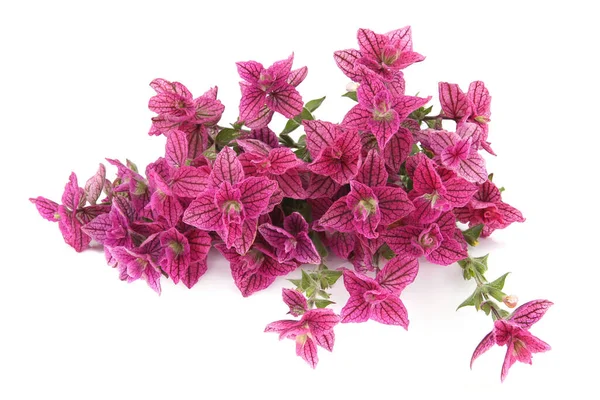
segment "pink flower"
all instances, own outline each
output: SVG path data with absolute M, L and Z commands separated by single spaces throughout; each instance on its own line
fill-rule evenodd
M 528 329 L 543 317 L 547 310 L 553 303 L 547 300 L 535 300 L 524 304 L 515 310 L 511 316 L 507 319 L 496 320 L 492 332 L 485 336 L 474 351 L 471 361 L 471 368 L 476 358 L 488 350 L 495 344 L 502 346 L 507 345 L 507 350 L 501 373 L 501 380 L 504 381 L 510 368 L 516 361 L 531 364 L 533 353 L 544 352 L 552 349 L 549 345 L 531 334 Z
M 259 63 L 255 61 L 237 62 L 238 73 L 244 81 L 240 83 L 242 98 L 240 104 L 240 120 L 244 122 L 252 128 L 260 128 L 266 126 L 270 121 L 273 111 L 280 113 L 286 117 L 291 119 L 302 112 L 303 104 L 302 98 L 295 87 L 306 77 L 306 67 L 292 72 L 293 54 L 288 59 L 275 62 L 272 66 L 266 69 Z M 248 122 L 253 122 L 249 125 Z
M 524 222 L 525 220 L 520 211 L 506 203 L 502 202 L 501 191 L 489 180 L 478 186 L 478 190 L 466 206 L 453 210 L 459 222 L 468 223 L 470 227 L 480 224 L 485 224 L 482 233 L 482 237 L 488 237 L 494 230 L 505 228 L 514 222 Z
M 318 362 L 317 345 L 324 348 L 329 351 L 333 350 L 335 339 L 335 335 L 333 329 L 340 321 L 340 317 L 334 313 L 331 309 L 324 308 L 322 309 L 314 309 L 306 311 L 302 316 L 300 320 L 283 320 L 272 322 L 265 328 L 265 332 L 274 332 L 279 333 L 280 339 L 288 338 L 296 341 L 296 354 L 306 361 L 314 369 Z M 286 292 L 284 291 L 284 300 L 286 297 Z
M 344 284 L 351 296 L 341 312 L 342 322 L 364 322 L 371 319 L 384 324 L 393 325 L 399 325 L 407 329 L 409 322 L 406 309 L 398 296 L 406 286 L 414 281 L 418 271 L 418 263 L 416 259 L 395 257 L 387 263 L 383 269 L 378 273 L 376 279 L 348 270 L 343 271 Z

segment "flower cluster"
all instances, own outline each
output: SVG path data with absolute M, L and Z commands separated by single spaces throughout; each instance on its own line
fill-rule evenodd
M 460 307 L 473 306 L 494 318 L 494 328 L 476 349 L 473 360 L 494 344 L 509 346 L 501 377 L 516 360 L 531 363 L 531 353 L 549 350 L 549 346 L 527 332 L 552 303 L 541 300 L 526 303 L 510 315 L 495 300 L 514 308 L 517 299 L 502 292 L 506 274 L 492 282 L 486 280 L 487 257 L 469 257 L 469 247 L 477 244 L 477 240 L 524 219 L 519 211 L 502 200 L 502 190 L 491 181 L 481 151 L 495 155 L 487 139 L 491 97 L 482 81 L 472 82 L 465 94 L 457 84 L 439 83 L 440 114 L 431 116 L 430 97 L 406 95 L 403 70 L 425 58 L 414 50 L 409 26 L 383 35 L 363 28 L 358 31 L 358 48 L 334 52 L 335 62 L 353 83 L 345 96 L 356 101 L 339 124 L 315 118 L 314 113 L 325 98 L 304 102 L 296 87 L 307 77 L 307 67 L 293 69 L 293 55 L 266 68 L 257 61 L 238 62 L 241 92 L 238 120 L 229 127 L 219 125 L 224 108 L 214 87 L 196 99 L 183 84 L 156 78 L 150 85 L 157 92 L 148 103 L 154 113 L 149 134 L 166 136 L 165 153 L 141 173 L 131 161 L 106 160 L 117 169 L 116 179 L 108 180 L 103 163 L 82 189 L 72 173 L 59 204 L 40 196 L 31 200 L 45 219 L 58 223 L 65 242 L 80 252 L 94 242 L 102 245 L 108 264 L 118 269 L 121 281 L 143 280 L 160 294 L 162 276 L 192 288 L 207 270 L 207 254 L 213 246 L 230 262 L 232 278 L 244 297 L 269 287 L 278 276 L 285 276 L 307 263 L 317 267 L 309 272 L 302 270 L 302 279 L 291 279 L 296 289 L 283 289 L 283 299 L 292 315 L 301 319 L 272 322 L 265 330 L 296 341 L 296 353 L 313 367 L 318 363 L 317 346 L 332 351 L 337 323 L 372 321 L 409 328 L 408 312 L 399 295 L 417 276 L 420 258 L 444 266 L 460 263 L 465 279 L 474 279 L 478 288 Z M 338 314 L 333 310 L 329 290 L 341 276 L 349 298 Z M 328 251 L 350 262 L 353 268 L 327 269 Z M 270 125 L 274 112 L 290 119 L 278 136 Z M 454 130 L 444 129 L 444 121 L 453 121 Z M 293 139 L 290 134 L 299 128 L 304 131 Z

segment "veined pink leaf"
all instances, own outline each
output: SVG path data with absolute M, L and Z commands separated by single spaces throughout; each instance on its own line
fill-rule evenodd
M 405 287 L 412 283 L 418 274 L 419 264 L 417 258 L 395 256 L 397 257 L 392 258 L 377 275 L 377 282 L 383 287 L 398 295 L 403 291 Z
M 457 140 L 459 140 L 459 137 L 456 133 L 443 130 L 436 130 L 428 129 L 427 131 L 429 140 L 429 144 L 431 148 L 436 154 L 440 154 L 448 147 L 454 145 Z
M 313 334 L 313 338 L 318 345 L 331 352 L 333 349 L 334 344 L 335 340 L 335 334 L 333 330 L 329 330 L 331 331 L 325 331 L 318 334 Z
M 31 198 L 29 199 L 36 207 L 40 215 L 45 219 L 52 222 L 57 222 L 58 205 L 57 203 L 40 196 L 36 198 Z
M 478 201 L 484 203 L 499 203 L 501 200 L 501 193 L 497 187 L 491 181 L 487 180 L 487 181 L 480 185 L 477 192 L 473 198 Z
M 396 187 L 374 187 L 373 191 L 378 200 L 378 208 L 381 213 L 381 225 L 387 225 L 398 220 L 411 213 L 415 208 L 402 188 Z
M 266 104 L 268 108 L 281 114 L 290 119 L 295 117 L 301 113 L 303 108 L 303 101 L 301 96 L 295 88 L 290 85 L 269 93 L 266 98 Z
M 205 261 L 208 253 L 210 249 L 212 241 L 210 236 L 207 232 L 200 230 L 196 229 L 192 229 L 185 233 L 187 239 L 190 247 L 190 258 L 192 262 Z
M 445 238 L 436 249 L 426 256 L 426 259 L 431 262 L 439 265 L 446 266 L 468 257 L 467 250 L 457 241 L 451 238 Z
M 377 34 L 372 31 L 368 29 L 359 29 L 357 33 L 357 37 L 360 51 L 363 56 L 369 56 L 373 58 L 379 59 L 387 42 L 386 37 L 383 35 Z
M 186 237 L 174 228 L 171 228 L 163 233 L 160 238 L 160 242 L 165 251 L 165 256 L 161 262 L 161 265 L 163 269 L 173 281 L 176 284 L 186 275 L 189 268 L 190 260 L 190 247 Z
M 270 276 L 264 275 L 259 272 L 252 270 L 245 270 L 244 268 L 236 267 L 232 264 L 231 269 L 234 282 L 240 291 L 243 297 L 247 297 L 256 292 L 264 289 L 270 286 L 275 281 L 275 276 Z
M 435 207 L 430 199 L 425 198 L 425 195 L 416 198 L 412 200 L 415 209 L 412 215 L 419 223 L 425 225 L 435 221 L 442 213 L 441 209 Z
M 275 180 L 279 186 L 284 196 L 287 197 L 297 199 L 305 199 L 307 196 L 305 191 L 304 191 L 301 178 L 297 170 L 291 169 L 280 175 L 271 175 L 271 178 Z
M 257 229 L 257 219 L 253 218 L 247 218 L 240 224 L 230 224 L 229 227 L 226 242 L 229 246 L 233 245 L 238 253 L 243 255 L 250 249 L 256 237 Z
M 239 118 L 246 123 L 249 121 L 255 120 L 261 113 L 262 108 L 265 104 L 267 96 L 265 92 L 260 87 L 241 82 L 240 83 L 242 97 L 240 103 L 239 110 L 240 114 Z
M 279 147 L 278 139 L 276 134 L 272 130 L 267 127 L 257 129 L 253 129 L 250 134 L 248 138 L 259 140 L 272 148 L 275 148 Z
M 438 174 L 432 161 L 427 158 L 422 158 L 421 160 L 415 169 L 413 179 L 413 185 L 415 193 L 422 194 L 431 194 L 435 192 L 438 193 L 445 194 L 443 182 Z
M 240 183 L 239 187 L 241 196 L 240 199 L 244 207 L 244 209 L 248 218 L 256 218 L 263 213 L 264 213 L 268 206 L 270 198 L 277 189 L 277 183 L 266 178 L 262 177 L 249 177 Z
M 332 145 L 337 135 L 337 126 L 334 124 L 329 122 L 317 120 L 303 120 L 303 125 L 305 130 L 307 147 L 313 159 L 317 157 L 325 147 Z
M 515 310 L 509 318 L 510 321 L 525 329 L 529 329 L 534 324 L 541 319 L 546 312 L 553 303 L 547 300 L 533 300 L 522 305 Z
M 405 120 L 412 112 L 423 106 L 428 103 L 431 97 L 423 98 L 411 96 L 401 96 L 393 99 L 392 106 L 397 112 L 401 121 Z
M 218 154 L 214 163 L 211 178 L 213 185 L 217 186 L 224 182 L 228 182 L 233 185 L 240 181 L 242 181 L 244 177 L 243 168 L 234 150 L 229 147 L 224 147 Z
M 304 342 L 300 340 L 296 340 L 296 354 L 306 361 L 314 370 L 318 362 L 318 358 L 316 345 L 314 341 L 311 337 L 306 336 L 306 338 Z
M 394 75 L 393 79 L 385 84 L 390 93 L 394 97 L 401 97 L 405 95 L 405 81 L 403 77 L 403 73 L 401 71 L 397 71 Z
M 288 78 L 287 82 L 291 85 L 295 87 L 302 83 L 303 81 L 306 77 L 308 72 L 308 68 L 305 66 L 291 71 Z
M 199 124 L 209 125 L 213 125 L 217 123 L 220 119 L 223 113 L 225 108 L 223 104 L 218 100 L 209 96 L 201 96 L 194 100 L 194 106 L 195 110 L 194 115 L 194 123 Z
M 271 110 L 265 105 L 260 108 L 258 114 L 252 118 L 248 120 L 244 120 L 244 124 L 251 129 L 261 129 L 266 127 L 270 123 L 274 113 L 275 112 Z
M 265 143 L 261 141 L 256 139 L 249 138 L 247 139 L 238 139 L 236 142 L 240 148 L 244 150 L 243 154 L 250 153 L 254 156 L 261 156 L 265 157 L 268 156 L 270 151 L 271 151 L 271 147 Z
M 426 57 L 416 52 L 409 51 L 405 52 L 402 52 L 397 62 L 396 63 L 396 68 L 403 69 L 417 62 L 423 61 Z
M 495 342 L 495 339 L 492 331 L 492 332 L 488 333 L 481 341 L 476 348 L 472 356 L 470 363 L 470 368 L 472 368 L 473 362 L 481 355 L 494 346 Z
M 289 231 L 292 235 L 296 235 L 300 233 L 308 233 L 309 226 L 303 216 L 298 212 L 294 212 L 285 218 L 284 223 L 284 228 L 288 233 Z
M 285 147 L 281 147 L 272 150 L 269 152 L 268 159 L 270 163 L 270 172 L 276 175 L 280 175 L 291 169 L 302 163 L 296 156 L 289 148 Z
M 217 231 L 223 229 L 223 215 L 221 210 L 217 206 L 215 200 L 215 192 L 213 189 L 209 189 L 198 196 L 188 207 L 185 211 L 183 217 L 183 222 L 199 229 L 210 231 Z
M 283 288 L 282 293 L 284 303 L 288 306 L 290 310 L 289 313 L 295 317 L 305 313 L 308 309 L 307 301 L 304 295 L 297 290 L 293 289 L 289 289 Z
M 306 232 L 300 232 L 297 237 L 297 242 L 295 250 L 295 255 L 294 259 L 301 263 L 312 264 L 318 264 L 321 262 L 321 258 L 314 244 Z
M 324 198 L 324 197 L 331 198 L 339 190 L 339 185 L 329 177 L 312 173 L 310 173 L 309 183 L 308 188 L 306 191 L 306 197 L 311 199 Z
M 413 257 L 418 258 L 424 254 L 423 248 L 415 242 L 422 230 L 421 228 L 409 225 L 397 227 L 391 230 L 387 230 L 382 233 L 382 236 L 386 244 L 397 254 L 405 255 L 408 257 Z
M 408 51 L 412 51 L 413 47 L 412 41 L 411 28 L 410 26 L 406 26 L 396 30 L 391 31 L 386 34 L 390 41 L 391 42 L 395 43 L 398 48 L 403 52 Z
M 414 140 L 411 132 L 405 128 L 401 127 L 389 140 L 384 149 L 383 155 L 387 166 L 393 174 L 398 174 L 402 164 L 410 154 Z
M 365 275 L 360 275 L 351 270 L 345 269 L 343 272 L 344 285 L 347 291 L 350 293 L 351 297 L 355 295 L 361 297 L 366 291 L 373 290 L 377 290 L 380 288 L 378 283 L 373 279 Z
M 206 261 L 197 261 L 195 262 L 191 262 L 185 274 L 181 277 L 181 281 L 185 284 L 184 285 L 190 289 L 198 282 L 200 278 L 207 270 L 207 266 Z
M 168 163 L 173 167 L 179 167 L 184 165 L 187 158 L 188 150 L 188 146 L 187 137 L 186 133 L 178 130 L 176 130 L 171 132 L 167 138 L 166 146 L 165 151 L 165 157 Z
M 485 160 L 476 152 L 472 152 L 467 159 L 461 161 L 457 169 L 457 173 L 468 181 L 476 183 L 482 183 L 486 182 L 488 176 L 485 165 Z
M 386 88 L 384 83 L 377 77 L 372 74 L 369 70 L 363 67 L 362 69 L 364 72 L 364 78 L 361 83 L 357 90 L 357 97 L 360 105 L 370 110 L 373 106 L 377 95 L 381 93 L 389 93 Z
M 472 142 L 470 138 L 468 139 L 463 139 L 456 141 L 456 143 L 444 149 L 440 155 L 440 159 L 443 165 L 450 169 L 455 170 L 460 167 L 461 162 L 467 159 L 471 151 L 471 146 Z
M 343 126 L 360 130 L 367 130 L 372 117 L 372 112 L 369 112 L 362 104 L 357 104 L 348 111 L 344 117 L 342 124 Z
M 65 186 L 64 191 L 62 197 L 62 204 L 69 208 L 71 210 L 76 210 L 76 209 L 84 206 L 86 200 L 84 190 L 78 186 L 77 176 L 72 172 L 69 178 L 69 182 Z
M 453 207 L 461 207 L 465 206 L 477 191 L 477 187 L 473 184 L 460 177 L 456 177 L 444 182 L 446 192 L 443 197 L 450 202 Z
M 260 75 L 264 68 L 262 64 L 258 62 L 254 61 L 248 61 L 246 62 L 237 62 L 236 64 L 238 73 L 241 78 L 249 82 L 256 82 L 260 80 Z
M 491 116 L 490 108 L 491 106 L 491 97 L 489 94 L 489 92 L 485 86 L 484 82 L 480 81 L 474 81 L 469 85 L 469 89 L 467 95 L 472 105 L 473 113 L 476 117 L 482 116 L 488 118 Z
M 100 162 L 98 170 L 94 176 L 93 176 L 86 182 L 84 190 L 85 190 L 87 202 L 92 205 L 96 204 L 96 202 L 102 193 L 104 185 L 106 172 L 105 166 Z
M 406 308 L 400 299 L 394 296 L 389 296 L 387 299 L 381 302 L 374 304 L 372 308 L 371 318 L 378 322 L 389 325 L 398 325 L 408 329 L 409 322 Z
M 175 226 L 178 222 L 184 211 L 184 208 L 176 197 L 163 194 L 157 191 L 151 196 L 151 206 L 153 211 L 158 215 L 163 217 L 167 223 L 169 227 Z
M 199 167 L 199 168 L 187 166 L 183 166 L 173 171 L 171 183 L 171 189 L 174 195 L 181 197 L 194 198 L 208 187 L 209 183 L 209 177 L 211 172 L 209 167 Z
M 362 57 L 361 53 L 357 50 L 353 49 L 334 51 L 334 59 L 337 65 L 346 76 L 352 80 L 356 82 L 360 81 L 362 75 L 355 71 L 355 66 L 358 59 Z
M 346 203 L 346 197 L 344 196 L 333 203 L 326 213 L 321 217 L 319 221 L 321 225 L 335 229 L 344 232 L 351 232 L 355 231 L 353 216 Z
M 349 299 L 341 311 L 341 323 L 349 323 L 351 322 L 358 323 L 367 321 L 371 316 L 371 305 L 365 301 L 362 295 L 351 295 Z
M 112 224 L 111 219 L 108 213 L 104 214 L 99 215 L 91 221 L 82 226 L 81 230 L 94 240 L 102 244 L 106 238 L 107 232 L 112 229 Z
M 278 252 L 283 256 L 278 260 L 284 261 L 286 243 L 294 238 L 292 234 L 281 228 L 268 223 L 266 224 L 262 224 L 258 229 L 260 233 L 267 242 L 277 250 L 282 250 Z
M 471 109 L 469 100 L 465 94 L 461 90 L 457 84 L 450 84 L 446 82 L 439 82 L 439 96 L 443 114 L 447 117 L 452 119 L 457 120 L 467 117 L 471 114 Z
M 310 331 L 314 333 L 320 333 L 332 330 L 340 321 L 340 317 L 334 313 L 331 309 L 327 308 L 319 309 L 318 308 L 309 310 L 304 314 L 301 321 L 307 324 Z

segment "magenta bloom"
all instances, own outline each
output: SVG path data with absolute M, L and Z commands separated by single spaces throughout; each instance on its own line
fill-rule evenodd
M 419 257 L 423 256 L 430 262 L 445 266 L 468 257 L 466 245 L 456 225 L 455 218 L 451 212 L 447 212 L 440 217 L 435 223 L 417 226 L 413 225 L 405 225 L 383 232 L 383 239 L 396 254 L 406 254 L 415 257 Z
M 391 81 L 402 72 L 399 71 L 416 62 L 422 61 L 425 57 L 413 51 L 412 44 L 411 30 L 409 26 L 389 32 L 386 34 L 378 34 L 368 29 L 359 29 L 357 35 L 359 50 L 352 49 L 337 51 L 334 54 L 334 58 L 338 66 L 346 76 L 359 83 L 362 75 L 356 72 L 357 65 L 363 65 L 387 81 Z
M 280 339 L 287 338 L 295 340 L 296 344 L 296 354 L 306 361 L 314 369 L 318 363 L 317 344 L 329 351 L 333 350 L 335 335 L 333 329 L 340 321 L 340 317 L 334 313 L 331 309 L 323 308 L 325 309 L 314 309 L 306 311 L 302 316 L 300 320 L 283 320 L 272 322 L 265 328 L 265 332 L 274 332 L 279 333 Z M 284 292 L 284 300 L 287 294 Z
M 516 361 L 531 364 L 533 353 L 544 352 L 552 349 L 549 345 L 531 334 L 528 329 L 543 317 L 547 310 L 553 303 L 547 300 L 535 300 L 524 304 L 515 310 L 511 316 L 505 320 L 495 320 L 493 331 L 486 335 L 474 351 L 471 361 L 471 367 L 476 358 L 488 350 L 495 344 L 502 346 L 507 345 L 507 351 L 502 368 L 501 375 L 501 380 L 504 381 L 510 368 Z
M 392 137 L 399 129 L 401 124 L 413 111 L 426 104 L 431 98 L 422 98 L 410 96 L 393 96 L 382 81 L 375 77 L 366 75 L 358 89 L 357 93 L 359 104 L 353 107 L 345 116 L 342 125 L 364 131 L 369 131 L 375 136 L 380 149 L 384 149 Z
M 404 288 L 413 282 L 418 272 L 418 263 L 416 259 L 395 257 L 387 263 L 383 269 L 378 273 L 376 279 L 348 270 L 343 271 L 344 284 L 351 296 L 341 312 L 342 323 L 355 322 L 364 322 L 371 319 L 384 324 L 393 325 L 399 325 L 407 329 L 409 322 L 407 312 L 402 302 L 398 297 Z
M 312 241 L 308 235 L 308 224 L 299 212 L 294 212 L 284 218 L 283 228 L 278 227 L 268 223 L 263 224 L 258 228 L 260 233 L 269 244 L 274 248 L 279 261 L 288 261 L 294 259 L 300 263 L 317 264 L 321 262 L 321 258 Z
M 254 121 L 262 121 L 253 124 L 252 128 L 260 128 L 266 126 L 269 121 L 273 111 L 277 112 L 291 119 L 302 112 L 303 104 L 302 98 L 295 87 L 303 80 L 307 69 L 292 71 L 293 54 L 288 59 L 275 62 L 272 66 L 266 69 L 259 63 L 255 61 L 238 62 L 237 67 L 240 77 L 245 80 L 240 83 L 242 98 L 240 104 L 240 120 L 245 122 Z M 266 115 L 262 115 L 265 111 L 266 106 Z
M 480 224 L 485 224 L 482 233 L 482 237 L 488 237 L 494 230 L 505 228 L 514 222 L 524 222 L 525 220 L 520 211 L 506 203 L 502 201 L 500 190 L 489 180 L 479 186 L 478 190 L 473 196 L 472 200 L 464 207 L 458 208 L 454 210 L 457 218 L 460 222 L 469 223 L 469 226 L 474 226 Z
M 386 226 L 402 218 L 415 209 L 402 188 L 383 186 L 371 187 L 356 181 L 352 181 L 350 193 L 334 202 L 324 215 L 320 218 L 319 222 L 322 226 L 332 228 L 344 232 L 357 232 L 368 238 L 378 238 L 377 228 L 379 225 Z
M 226 146 L 217 156 L 210 179 L 216 187 L 210 187 L 198 196 L 188 207 L 183 216 L 183 222 L 203 230 L 217 232 L 228 248 L 235 247 L 238 252 L 242 254 L 246 253 L 254 241 L 256 234 L 258 217 L 268 211 L 269 202 L 273 194 L 277 189 L 277 183 L 265 177 L 253 177 L 245 178 L 242 166 L 233 150 Z
M 357 131 L 353 129 L 346 129 L 335 124 L 317 120 L 305 120 L 303 123 L 306 134 L 307 147 L 314 161 L 307 167 L 313 172 L 320 175 L 329 177 L 339 184 L 347 184 L 357 173 L 361 147 L 360 138 Z

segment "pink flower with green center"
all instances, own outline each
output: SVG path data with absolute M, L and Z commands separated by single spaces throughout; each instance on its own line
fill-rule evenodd
M 404 217 L 415 209 L 403 189 L 396 187 L 381 186 L 371 187 L 356 181 L 351 181 L 350 185 L 351 189 L 349 194 L 335 201 L 319 221 L 321 226 L 338 230 L 342 232 L 357 232 L 367 238 L 378 238 L 377 229 L 379 225 L 386 226 Z
M 327 122 L 316 120 L 305 120 L 303 123 L 306 134 L 307 147 L 314 162 L 308 165 L 309 170 L 316 174 L 329 177 L 339 184 L 346 184 L 357 174 L 361 148 L 360 138 L 357 131 L 353 129 L 346 129 L 338 125 Z
M 294 259 L 300 263 L 317 264 L 321 262 L 321 258 L 312 241 L 308 235 L 308 224 L 299 212 L 295 212 L 285 217 L 282 228 L 273 225 L 269 223 L 262 224 L 258 229 L 261 234 L 264 238 L 275 250 L 279 261 L 288 261 Z
M 357 322 L 364 322 L 371 319 L 384 324 L 401 326 L 407 329 L 409 322 L 406 309 L 399 296 L 404 288 L 413 282 L 418 272 L 418 263 L 416 259 L 396 257 L 387 263 L 383 269 L 378 272 L 376 280 L 365 275 L 346 269 L 343 274 L 344 284 L 350 295 L 349 299 L 341 311 L 342 323 Z
M 471 368 L 476 359 L 496 344 L 500 346 L 508 346 L 501 373 L 501 379 L 503 382 L 508 373 L 510 368 L 516 361 L 532 364 L 532 354 L 547 351 L 551 349 L 549 345 L 531 334 L 528 329 L 534 324 L 541 319 L 548 309 L 553 303 L 547 300 L 535 300 L 524 304 L 515 310 L 509 318 L 495 321 L 493 331 L 486 335 L 474 351 L 471 361 Z
M 195 200 L 190 203 L 183 216 L 183 222 L 203 230 L 217 232 L 228 248 L 235 247 L 238 252 L 242 254 L 246 253 L 254 241 L 257 230 L 257 220 L 260 215 L 267 213 L 271 197 L 278 188 L 277 183 L 265 177 L 253 177 L 245 178 L 242 166 L 235 153 L 231 148 L 225 147 L 216 158 L 210 178 L 215 187 L 210 187 L 199 195 Z
M 402 95 L 398 96 L 393 96 L 381 80 L 366 73 L 363 81 L 359 87 L 357 93 L 359 104 L 353 107 L 345 116 L 342 125 L 362 131 L 367 131 L 373 133 L 380 149 L 384 149 L 393 136 L 399 129 L 401 124 L 413 111 L 426 104 L 431 98 L 422 98 Z
M 286 338 L 293 339 L 296 343 L 296 354 L 306 361 L 314 369 L 318 362 L 317 345 L 324 348 L 329 351 L 333 350 L 335 339 L 335 335 L 333 329 L 340 321 L 340 317 L 334 313 L 331 309 L 324 308 L 322 309 L 312 309 L 305 312 L 302 316 L 300 320 L 283 320 L 272 322 L 265 328 L 265 332 L 274 332 L 279 334 L 280 340 Z M 284 291 L 284 302 L 286 298 L 286 294 Z
M 240 83 L 242 98 L 240 104 L 240 121 L 254 121 L 251 128 L 260 128 L 266 126 L 270 120 L 273 111 L 278 112 L 288 118 L 293 118 L 302 112 L 303 104 L 302 98 L 295 87 L 303 80 L 307 69 L 292 71 L 293 54 L 288 59 L 275 62 L 272 66 L 266 69 L 259 63 L 255 61 L 237 62 L 238 74 L 245 80 Z M 261 116 L 266 110 L 266 114 Z
M 356 72 L 357 66 L 362 65 L 368 68 L 383 79 L 387 81 L 392 81 L 397 75 L 401 74 L 401 70 L 414 63 L 424 60 L 425 57 L 413 51 L 411 31 L 409 26 L 389 32 L 385 34 L 378 34 L 368 29 L 359 29 L 357 35 L 359 50 L 352 49 L 337 51 L 334 54 L 334 58 L 338 66 L 346 76 L 357 82 L 361 82 L 361 74 Z
M 172 82 L 162 79 L 155 79 L 149 85 L 158 93 L 150 99 L 148 106 L 150 110 L 155 112 L 171 122 L 180 122 L 188 119 L 194 115 L 194 103 L 192 94 L 185 86 L 178 82 Z

